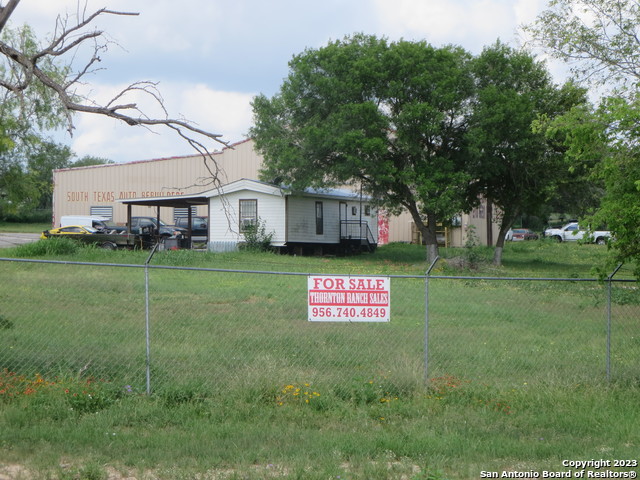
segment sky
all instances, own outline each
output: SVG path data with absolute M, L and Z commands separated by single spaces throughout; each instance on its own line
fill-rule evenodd
M 106 32 L 110 41 L 109 49 L 101 54 L 100 70 L 87 77 L 84 87 L 93 98 L 110 100 L 123 88 L 136 81 L 156 81 L 170 117 L 188 119 L 204 130 L 222 135 L 224 141 L 233 143 L 245 139 L 252 122 L 251 100 L 259 93 L 270 97 L 277 93 L 288 72 L 288 61 L 308 48 L 316 49 L 355 33 L 364 33 L 395 40 L 424 40 L 437 47 L 449 44 L 460 45 L 475 55 L 498 39 L 515 47 L 525 42 L 521 26 L 532 22 L 546 6 L 546 0 L 327 0 L 310 2 L 301 0 L 184 0 L 180 2 L 165 0 L 86 0 L 86 11 L 91 12 L 104 7 L 117 11 L 136 12 L 138 16 L 105 16 L 95 25 Z M 75 128 L 73 136 L 59 131 L 54 140 L 70 146 L 79 158 L 88 155 L 122 162 L 194 154 L 194 150 L 170 131 L 161 129 L 150 131 L 91 114 L 78 114 L 74 120 Z M 78 9 L 78 0 L 22 0 L 12 16 L 12 27 L 28 23 L 40 38 L 45 38 L 55 30 L 57 16 L 75 15 Z M 562 68 L 548 65 L 557 82 L 562 81 Z M 76 62 L 82 62 L 84 51 L 76 53 Z M 220 149 L 222 145 L 214 144 L 211 148 Z

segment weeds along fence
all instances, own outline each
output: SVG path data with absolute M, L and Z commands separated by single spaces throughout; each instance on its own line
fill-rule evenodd
M 307 322 L 307 274 L 277 273 L 136 265 L 97 264 L 0 259 L 0 368 L 27 375 L 92 377 L 108 380 L 139 391 L 154 393 L 162 390 L 276 392 L 284 385 L 312 385 L 348 399 L 361 394 L 363 386 L 371 385 L 385 394 L 399 394 L 419 388 L 435 378 L 467 379 L 506 388 L 521 384 L 560 385 L 611 380 L 638 381 L 640 369 L 639 297 L 636 282 L 610 280 L 604 283 L 589 279 L 532 279 L 420 276 L 390 276 L 390 321 L 386 323 Z

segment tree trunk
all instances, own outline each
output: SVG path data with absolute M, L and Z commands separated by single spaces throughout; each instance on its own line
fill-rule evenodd
M 486 233 L 487 231 L 486 240 L 486 246 L 493 246 L 493 203 L 491 199 L 487 197 L 486 210 Z
M 493 262 L 493 264 L 497 266 L 501 266 L 502 265 L 503 245 L 497 246 L 499 245 L 497 245 L 494 251 Z M 503 241 L 502 244 L 504 243 Z
M 437 244 L 438 243 L 435 244 L 426 246 L 427 252 L 427 261 L 428 265 L 431 265 L 435 259 L 437 259 L 439 255 L 439 248 Z
M 506 234 L 513 224 L 516 217 L 514 214 L 509 221 L 504 215 L 503 217 L 498 236 L 496 243 L 496 247 L 494 251 L 493 264 L 496 266 L 502 266 L 503 249 L 505 241 Z
M 501 227 L 496 243 L 496 246 L 494 252 L 493 260 L 493 264 L 497 266 L 502 266 L 502 257 L 504 244 L 506 233 L 508 229 L 503 231 L 503 228 Z
M 427 213 L 426 237 L 427 257 L 427 261 L 429 265 L 439 256 L 439 249 L 437 241 L 437 220 L 435 215 L 431 213 Z
M 429 213 L 427 215 L 427 223 L 424 222 L 415 204 L 413 204 L 408 209 L 416 226 L 419 230 L 426 243 L 427 262 L 430 264 L 439 256 L 439 250 L 437 242 L 436 229 L 436 215 Z

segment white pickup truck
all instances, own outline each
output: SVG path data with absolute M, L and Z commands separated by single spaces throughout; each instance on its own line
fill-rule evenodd
M 566 241 L 577 241 L 581 240 L 587 242 L 592 242 L 601 245 L 606 243 L 607 239 L 611 238 L 611 233 L 608 231 L 591 231 L 580 228 L 578 222 L 571 222 L 560 228 L 554 228 L 546 229 L 544 233 L 546 237 L 550 238 L 559 242 Z

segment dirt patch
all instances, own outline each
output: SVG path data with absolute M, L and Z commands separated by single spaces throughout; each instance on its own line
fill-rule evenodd
M 170 470 L 163 472 L 148 471 L 141 474 L 136 474 L 108 466 L 101 468 L 104 473 L 104 480 L 160 480 L 166 478 L 174 478 L 177 473 Z M 51 479 L 59 478 L 50 472 L 37 472 L 18 464 L 0 465 L 0 480 L 39 480 L 44 478 Z M 257 465 L 251 468 L 253 474 L 258 474 L 261 478 L 270 479 L 286 478 L 290 472 L 285 468 L 274 465 Z M 198 478 L 205 480 L 227 480 L 236 476 L 238 472 L 232 469 L 222 469 L 220 470 L 212 470 L 198 475 Z M 76 471 L 71 465 L 62 464 L 57 468 L 72 478 L 86 478 Z M 57 471 L 55 468 L 51 471 Z
M 19 465 L 0 465 L 0 480 L 27 480 L 33 478 L 32 474 L 27 470 L 23 467 Z

